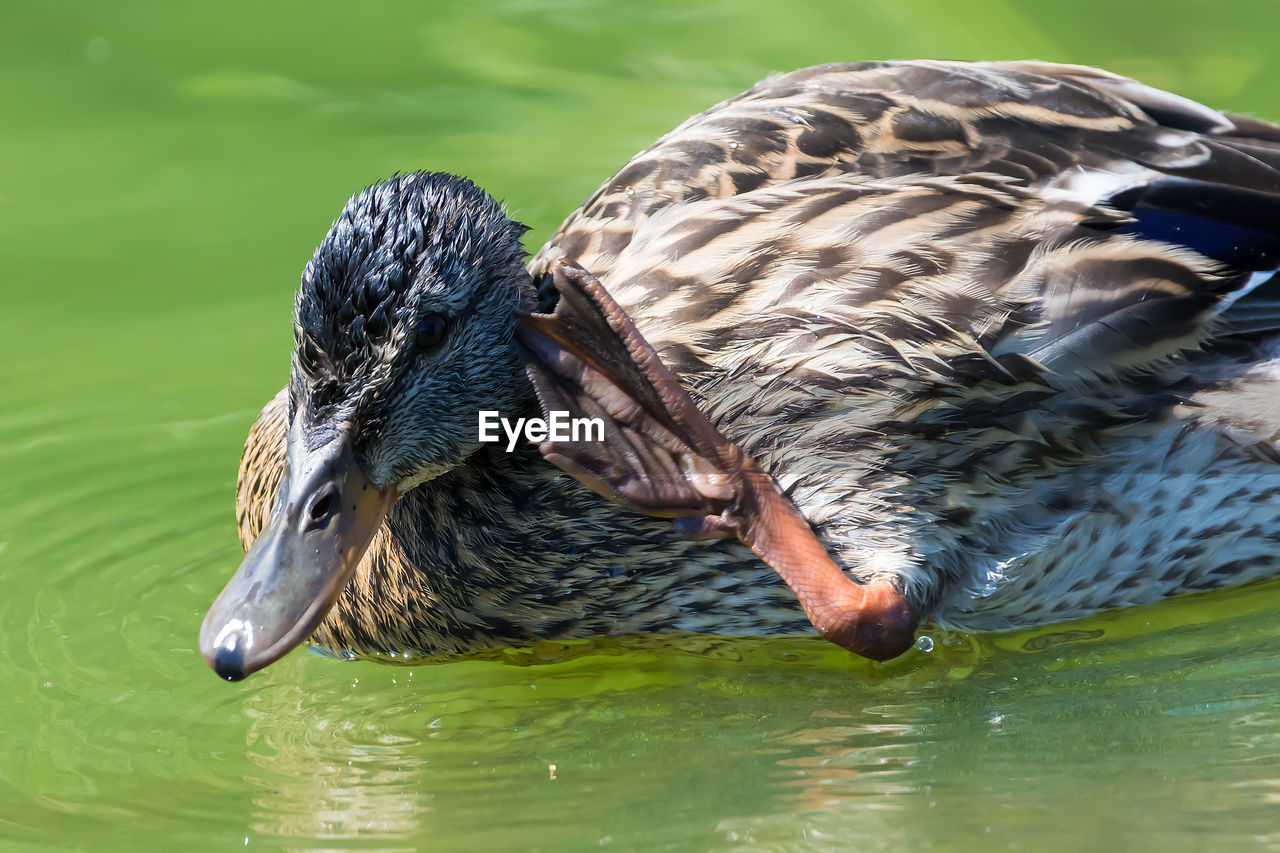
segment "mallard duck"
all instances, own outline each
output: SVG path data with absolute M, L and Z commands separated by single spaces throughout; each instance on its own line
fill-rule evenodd
M 1235 116 L 1097 69 L 1031 62 L 898 61 L 824 65 L 774 77 L 690 119 L 634 158 L 575 211 L 526 267 L 521 226 L 468 180 L 440 173 L 401 174 L 353 195 L 306 267 L 297 297 L 291 379 L 252 426 L 240 469 L 236 514 L 246 558 L 201 627 L 201 653 L 220 676 L 238 680 L 304 642 L 362 655 L 441 655 L 589 635 L 676 632 L 762 635 L 818 631 L 860 654 L 884 660 L 908 649 L 920 620 L 971 632 L 1021 628 L 1274 575 L 1280 568 L 1280 413 L 1271 381 L 1280 369 L 1280 127 Z M 530 418 L 556 409 L 601 420 L 603 441 L 541 435 L 514 445 L 479 440 L 478 413 Z

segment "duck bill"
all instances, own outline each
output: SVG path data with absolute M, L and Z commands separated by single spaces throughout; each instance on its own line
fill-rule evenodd
M 296 423 L 289 433 L 285 471 L 272 515 L 237 571 L 205 616 L 199 635 L 201 655 L 220 677 L 236 682 L 282 657 L 316 630 L 352 575 L 396 495 L 394 488 L 375 486 L 356 462 L 345 430 L 318 446 L 310 447 Z

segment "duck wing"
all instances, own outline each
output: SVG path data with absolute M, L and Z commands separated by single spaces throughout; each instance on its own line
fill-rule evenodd
M 775 77 L 689 120 L 634 158 L 574 213 L 535 258 L 531 269 L 544 277 L 559 258 L 573 260 L 599 276 L 678 372 L 725 368 L 724 352 L 760 335 L 759 318 L 813 326 L 812 315 L 844 317 L 890 312 L 900 319 L 882 331 L 909 341 L 956 332 L 974 337 L 986 351 L 1021 351 L 1058 371 L 1087 368 L 1091 373 L 1144 364 L 1202 342 L 1215 308 L 1264 280 L 1280 263 L 1280 129 L 1257 120 L 1228 116 L 1181 97 L 1094 69 L 1039 63 L 969 63 L 917 61 L 825 65 Z

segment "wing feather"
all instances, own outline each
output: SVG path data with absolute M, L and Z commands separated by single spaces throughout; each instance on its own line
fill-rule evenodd
M 1255 119 L 1229 116 L 1182 97 L 1094 69 L 1038 63 L 915 62 L 834 63 L 775 77 L 687 121 L 634 159 L 575 212 L 532 262 L 534 272 L 546 272 L 559 257 L 574 260 L 597 274 L 677 372 L 715 376 L 752 362 L 762 375 L 783 374 L 799 350 L 807 367 L 845 378 L 856 395 L 860 365 L 878 364 L 886 335 L 907 363 L 971 363 L 972 350 L 1029 356 L 1060 375 L 1117 376 L 1205 346 L 1216 333 L 1263 335 L 1280 330 L 1274 307 L 1261 296 L 1235 297 L 1280 265 L 1280 128 Z

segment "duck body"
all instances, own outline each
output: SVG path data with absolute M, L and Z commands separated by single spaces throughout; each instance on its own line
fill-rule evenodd
M 774 77 L 686 122 L 633 159 L 573 214 L 530 263 L 524 301 L 547 302 L 556 264 L 571 261 L 597 276 L 712 424 L 776 480 L 838 566 L 859 584 L 889 583 L 921 619 L 965 630 L 1016 629 L 1278 574 L 1280 570 L 1280 471 L 1273 383 L 1280 369 L 1280 128 L 1228 115 L 1095 69 L 1037 63 L 924 62 L 832 64 Z M 790 589 L 742 543 L 684 541 L 668 520 L 627 512 L 545 463 L 535 447 L 482 446 L 403 492 L 311 640 L 322 646 L 361 653 L 444 654 L 545 639 L 671 631 L 761 635 L 811 630 Z M 267 521 L 279 486 L 293 404 L 287 388 L 264 410 L 246 445 L 237 498 L 241 538 L 247 549 Z M 536 414 L 534 389 L 511 382 L 509 409 Z

